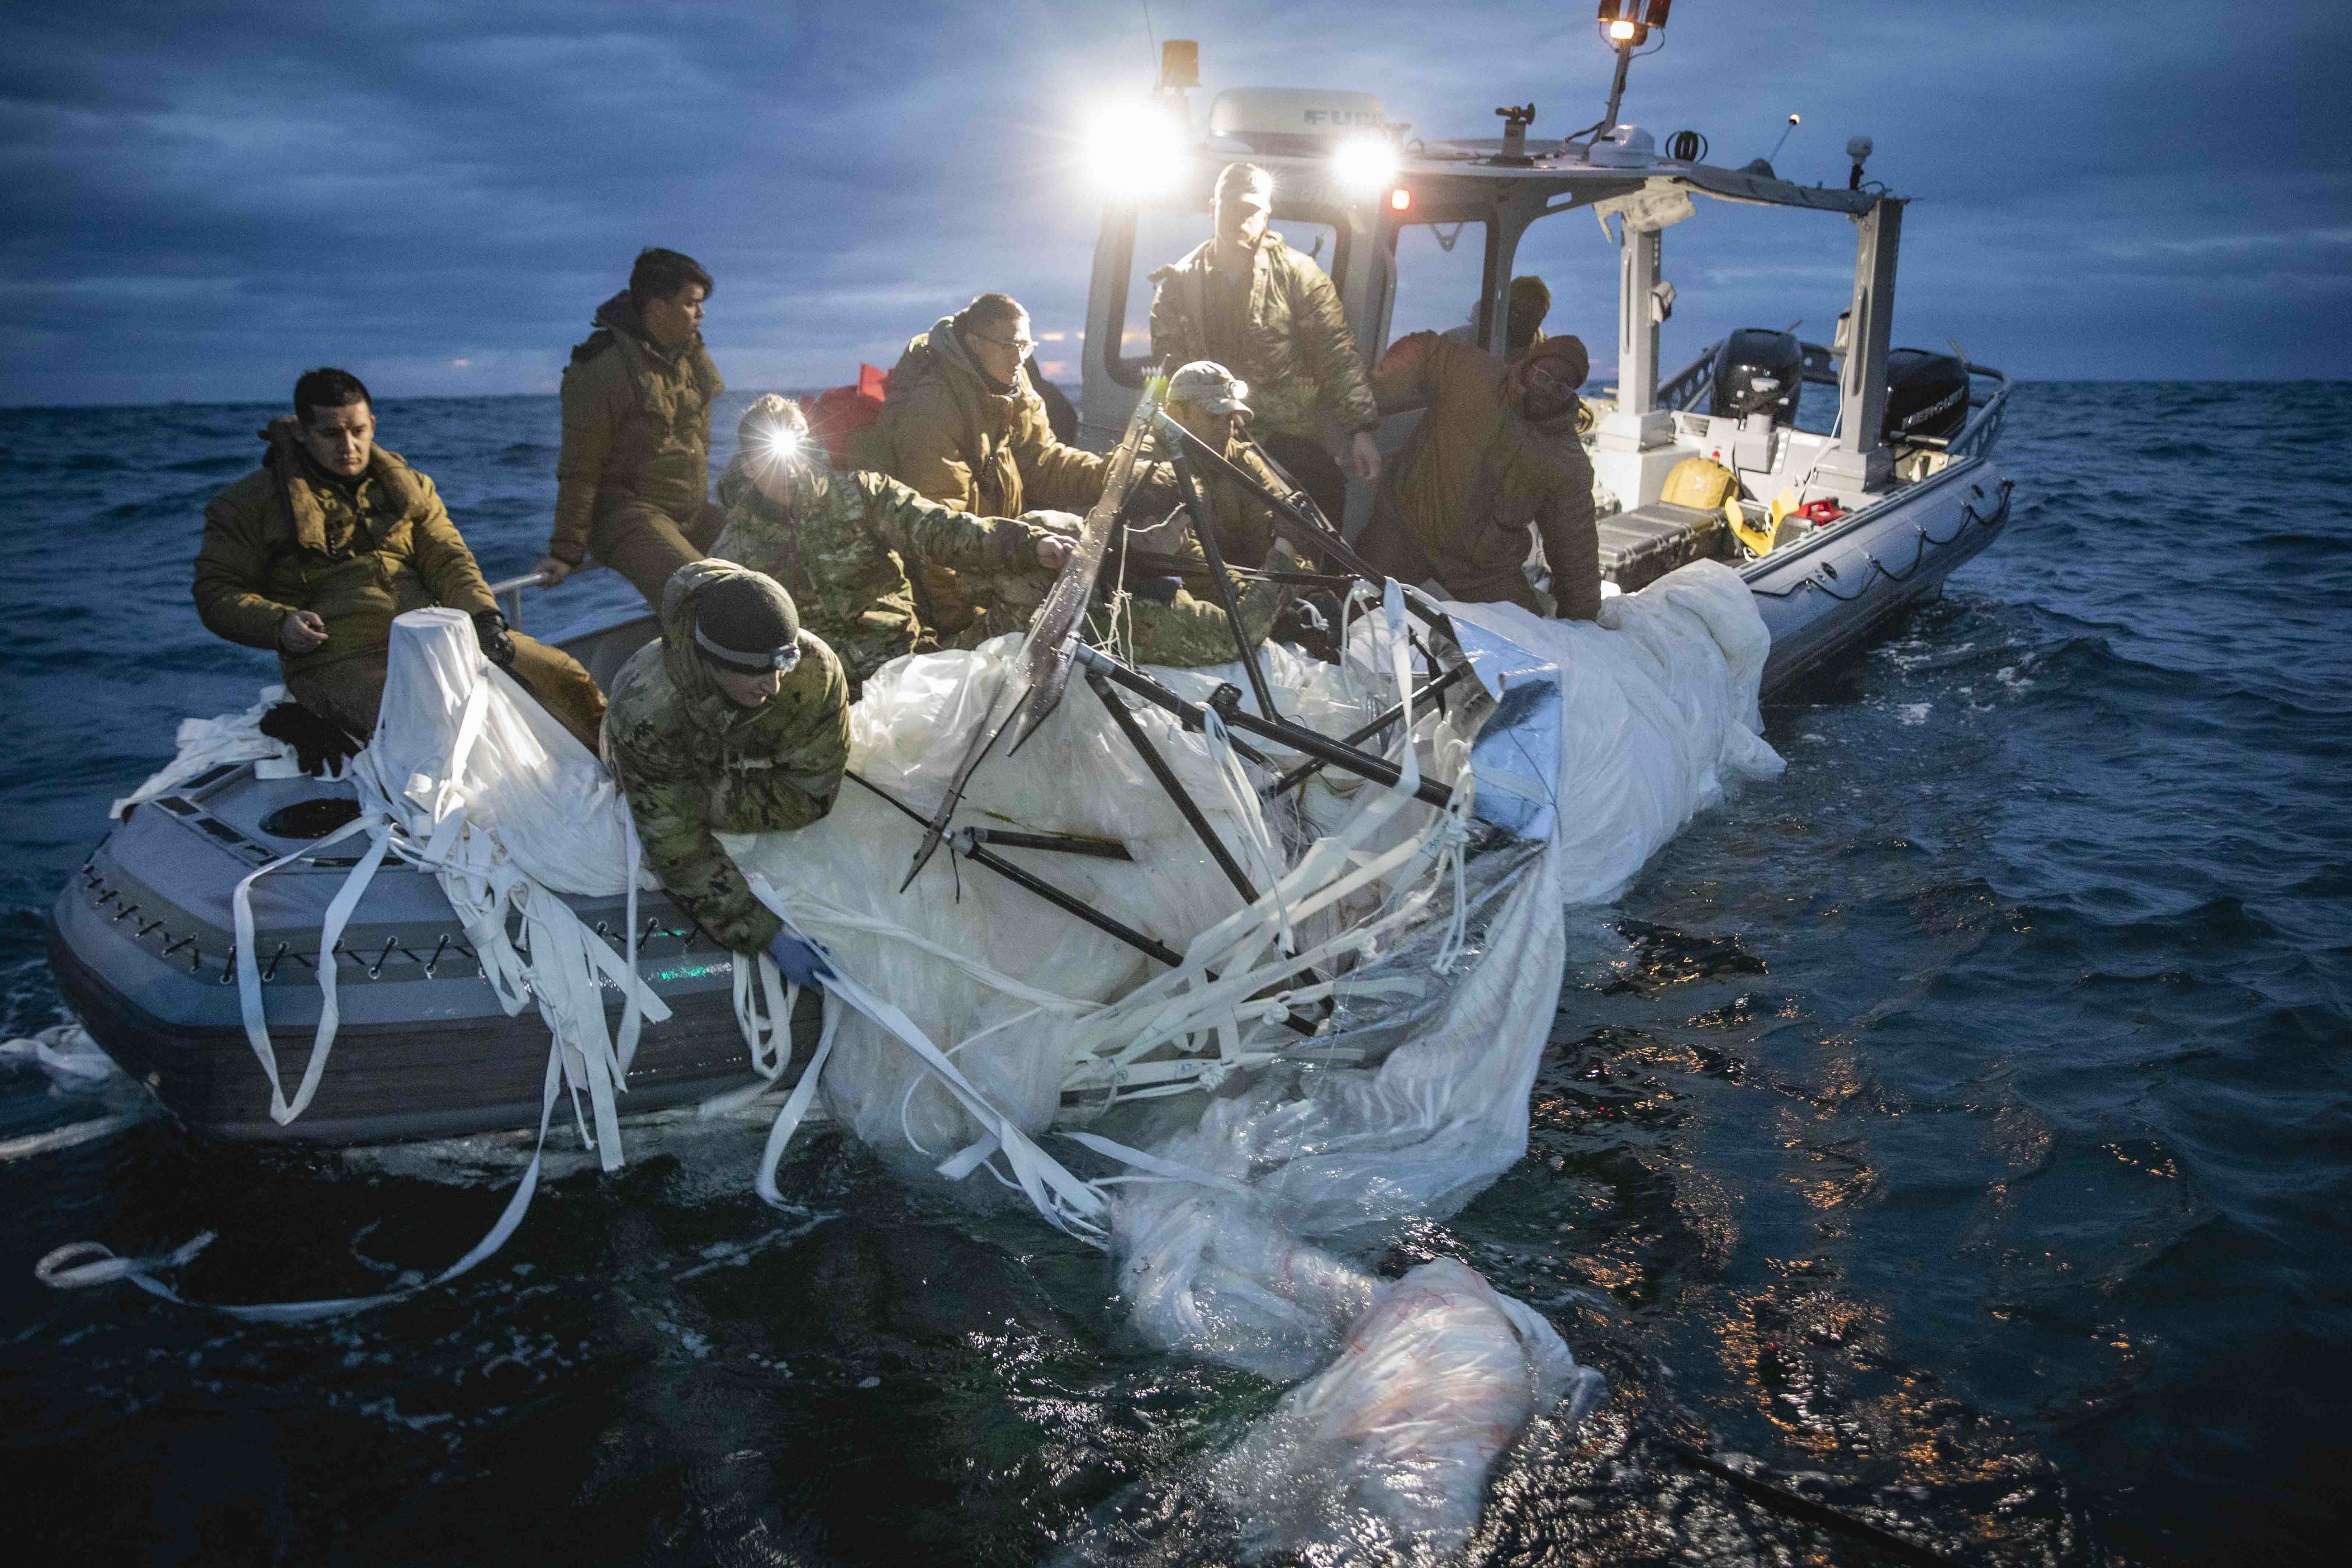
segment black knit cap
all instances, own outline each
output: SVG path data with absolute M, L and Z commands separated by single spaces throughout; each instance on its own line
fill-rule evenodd
M 762 574 L 747 573 L 717 581 L 698 593 L 695 613 L 695 641 L 698 653 L 713 666 L 740 673 L 763 673 L 772 669 L 790 669 L 797 661 L 800 622 L 795 605 L 782 586 Z

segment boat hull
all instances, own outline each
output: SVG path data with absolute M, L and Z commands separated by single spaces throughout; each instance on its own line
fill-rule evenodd
M 1937 592 L 1949 574 L 1994 542 L 2009 520 L 2011 486 L 1989 458 L 1972 457 L 1856 511 L 1843 521 L 1776 551 L 1741 569 L 1772 639 L 1761 686 L 1767 700 L 1853 651 L 1899 615 Z
M 142 805 L 97 847 L 51 906 L 47 932 L 50 961 L 61 993 L 101 1047 L 192 1128 L 228 1139 L 367 1143 L 525 1128 L 537 1122 L 551 1037 L 535 1006 L 509 1017 L 479 969 L 436 879 L 389 861 L 371 883 L 334 954 L 340 1024 L 316 1098 L 299 1118 L 282 1126 L 270 1118 L 270 1087 L 245 1029 L 232 957 L 230 892 L 256 865 L 301 847 L 269 837 L 257 824 L 283 804 L 350 790 L 309 779 L 261 781 L 245 765 L 196 789 Z M 621 1105 L 624 1114 L 674 1108 L 754 1081 L 732 1005 L 734 955 L 713 948 L 661 894 L 641 899 L 640 970 L 673 1016 L 646 1027 Z M 323 1002 L 318 940 L 327 904 L 349 875 L 338 845 L 317 865 L 299 860 L 255 882 L 253 896 L 265 1012 L 280 1080 L 290 1092 L 306 1069 Z M 569 899 L 584 923 L 620 942 L 625 900 Z M 818 998 L 810 993 L 793 1020 L 799 1061 L 818 1028 Z M 621 999 L 614 991 L 606 1013 L 617 1025 Z

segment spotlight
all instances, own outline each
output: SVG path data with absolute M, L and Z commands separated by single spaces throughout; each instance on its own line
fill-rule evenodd
M 1340 142 L 1331 156 L 1331 166 L 1340 184 L 1354 193 L 1369 193 L 1392 182 L 1399 167 L 1395 149 L 1386 137 L 1361 133 Z

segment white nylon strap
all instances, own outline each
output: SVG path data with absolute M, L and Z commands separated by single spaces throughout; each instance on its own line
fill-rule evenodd
M 457 1261 L 429 1280 L 393 1291 L 369 1296 L 278 1303 L 229 1304 L 191 1300 L 154 1276 L 156 1270 L 185 1264 L 214 1238 L 205 1231 L 172 1253 L 146 1258 L 125 1258 L 99 1242 L 75 1242 L 51 1251 L 36 1264 L 36 1278 L 55 1289 L 82 1289 L 123 1280 L 172 1303 L 198 1307 L 246 1321 L 299 1323 L 350 1314 L 403 1300 L 458 1279 L 498 1252 L 520 1226 L 532 1201 L 541 1171 L 545 1141 L 559 1085 L 559 1047 L 551 1048 L 543 1084 L 541 1111 L 533 1155 L 514 1194 L 488 1232 Z
M 378 814 L 364 813 L 328 836 L 259 868 L 240 879 L 232 892 L 232 908 L 241 1016 L 247 1037 L 271 1088 L 271 1118 L 282 1126 L 298 1117 L 317 1091 L 337 1030 L 334 950 L 354 906 L 382 862 L 389 842 L 389 830 Z M 256 928 L 251 907 L 251 889 L 259 878 L 362 831 L 373 832 L 375 839 L 332 900 L 321 929 L 318 969 L 323 998 L 321 1016 L 301 1082 L 290 1103 L 283 1093 L 274 1049 L 268 1032 L 258 963 L 255 955 Z

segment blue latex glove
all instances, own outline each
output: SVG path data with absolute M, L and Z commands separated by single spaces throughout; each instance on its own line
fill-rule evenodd
M 834 974 L 824 950 L 786 929 L 779 931 L 770 943 L 767 951 L 783 974 L 793 983 L 805 988 L 817 984 Z

